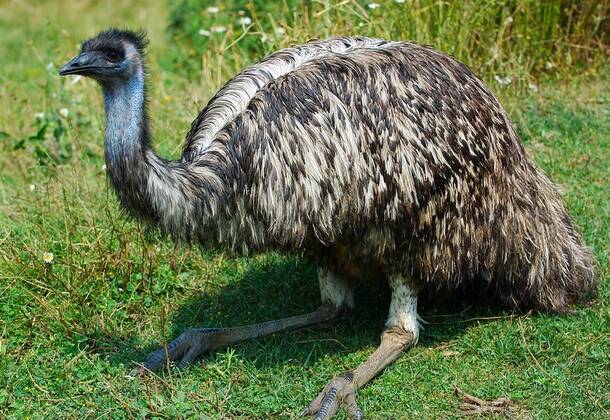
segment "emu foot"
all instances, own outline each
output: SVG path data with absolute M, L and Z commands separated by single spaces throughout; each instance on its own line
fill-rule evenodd
M 275 334 L 312 326 L 335 319 L 338 313 L 337 308 L 322 304 L 317 310 L 310 313 L 286 318 L 233 328 L 211 328 L 191 329 L 186 331 L 168 345 L 150 354 L 142 366 L 131 372 L 129 376 L 136 376 L 150 371 L 154 371 L 159 369 L 169 362 L 175 362 L 179 367 L 183 367 L 191 363 L 200 355 L 205 352 L 212 351 L 248 340 L 255 339 Z
M 315 420 L 324 420 L 332 418 L 337 412 L 341 405 L 345 405 L 350 418 L 360 420 L 364 417 L 362 412 L 356 403 L 355 394 L 354 376 L 353 372 L 349 371 L 333 379 L 315 399 L 301 412 L 301 416 L 315 415 Z
M 224 329 L 218 328 L 199 328 L 197 329 L 188 329 L 165 347 L 163 347 L 149 354 L 143 364 L 132 372 L 132 376 L 144 374 L 148 371 L 156 371 L 160 369 L 168 362 L 175 362 L 180 369 L 192 363 L 198 356 L 207 351 L 213 350 L 219 347 L 219 339 Z

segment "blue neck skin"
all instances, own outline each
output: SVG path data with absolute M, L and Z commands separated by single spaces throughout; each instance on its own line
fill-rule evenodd
M 103 82 L 102 86 L 106 116 L 105 145 L 106 160 L 109 165 L 118 169 L 135 155 L 141 154 L 147 146 L 147 125 L 144 107 L 145 103 L 144 80 L 144 73 L 140 70 L 127 79 Z

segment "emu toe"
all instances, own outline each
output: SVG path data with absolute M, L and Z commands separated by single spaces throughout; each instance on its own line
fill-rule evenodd
M 315 416 L 315 420 L 324 420 L 332 418 L 337 412 L 340 406 L 344 404 L 350 418 L 359 420 L 363 419 L 363 414 L 356 402 L 355 393 L 354 376 L 352 372 L 346 372 L 332 380 L 316 398 L 302 411 L 301 416 Z
M 184 332 L 165 347 L 163 347 L 149 354 L 140 368 L 136 369 L 137 373 L 143 374 L 147 371 L 156 371 L 162 368 L 168 362 L 173 362 L 180 368 L 184 367 L 190 364 L 199 356 L 204 352 L 216 349 L 223 329 L 219 328 L 200 328 L 198 329 L 190 329 Z

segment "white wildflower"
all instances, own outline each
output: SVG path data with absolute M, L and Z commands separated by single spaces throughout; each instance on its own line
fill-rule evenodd
M 199 29 L 198 34 L 201 36 L 209 37 L 211 34 L 212 33 L 208 30 L 204 29 Z
M 72 78 L 71 83 L 73 85 L 79 82 L 82 78 L 82 76 L 80 75 L 76 75 L 76 76 Z
M 514 21 L 513 17 L 511 16 L 509 16 L 506 20 L 506 24 L 509 25 L 507 24 L 512 24 Z
M 378 3 L 370 3 L 366 6 L 368 6 L 368 8 L 373 10 L 379 8 L 380 6 L 380 4 Z
M 512 82 L 512 78 L 510 76 L 502 77 L 495 75 L 494 78 L 498 84 L 503 85 L 507 85 L 511 83 Z
M 36 187 L 36 185 L 34 184 L 29 184 L 29 187 L 28 187 L 31 192 L 35 191 Z
M 221 33 L 226 31 L 227 30 L 225 26 L 212 26 L 211 28 L 211 32 L 216 33 Z
M 546 70 L 549 70 L 553 68 L 554 66 L 552 62 L 551 61 L 547 61 L 544 66 Z
M 42 255 L 42 261 L 46 264 L 50 264 L 53 262 L 54 258 L 54 257 L 53 253 L 49 252 L 44 252 Z
M 401 4 L 405 2 L 405 0 L 395 0 L 396 3 Z
M 359 22 L 358 25 L 358 27 L 364 27 L 364 22 Z
M 43 120 L 45 118 L 45 114 L 42 112 L 37 112 L 36 114 L 35 112 L 35 116 L 34 114 L 36 120 Z
M 46 66 L 47 71 L 53 71 L 54 67 L 54 66 L 53 62 L 49 62 Z
M 286 31 L 285 28 L 281 27 L 277 27 L 276 29 L 275 27 L 275 33 L 280 36 L 285 35 Z
M 536 84 L 530 83 L 528 85 L 529 90 L 531 90 L 533 92 L 538 92 L 538 86 Z
M 265 34 L 267 33 L 262 33 L 261 36 L 261 42 L 265 43 L 269 41 L 269 35 Z
M 206 10 L 207 13 L 211 14 L 215 14 L 219 12 L 219 7 L 215 6 L 209 6 Z
M 252 23 L 252 19 L 250 17 L 246 16 L 245 16 L 238 19 L 238 24 L 242 25 L 243 26 L 247 26 L 251 24 Z
M 101 170 L 103 171 L 106 171 L 107 170 L 107 166 L 108 165 L 104 164 L 101 166 Z
M 69 115 L 69 110 L 66 108 L 61 108 L 59 111 L 59 113 L 62 117 L 67 118 Z

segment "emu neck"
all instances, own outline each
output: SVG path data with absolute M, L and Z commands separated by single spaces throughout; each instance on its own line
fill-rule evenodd
M 148 144 L 148 123 L 145 110 L 145 100 L 144 77 L 143 71 L 139 70 L 130 79 L 115 80 L 102 83 L 106 116 L 105 145 L 105 155 L 109 178 L 124 209 L 132 215 L 152 220 L 156 219 L 151 207 L 148 183 L 150 168 L 147 155 L 155 156 Z
M 175 238 L 190 240 L 215 213 L 219 195 L 224 193 L 223 186 L 214 170 L 200 164 L 195 170 L 185 161 L 169 161 L 161 158 L 150 148 L 146 105 L 144 71 L 138 71 L 132 78 L 110 83 L 102 83 L 106 115 L 105 154 L 108 176 L 122 206 L 130 215 L 154 224 Z
M 129 79 L 104 83 L 102 87 L 103 91 L 106 116 L 105 150 L 107 162 L 115 169 L 124 169 L 125 160 L 140 157 L 148 145 L 148 124 L 145 114 L 144 76 L 140 72 Z

